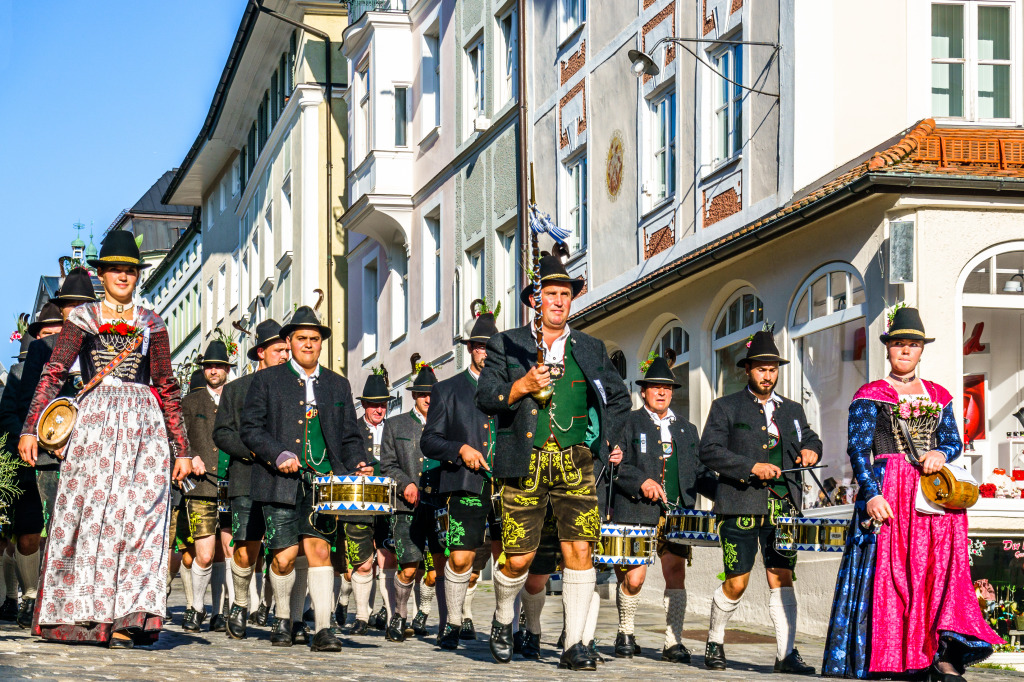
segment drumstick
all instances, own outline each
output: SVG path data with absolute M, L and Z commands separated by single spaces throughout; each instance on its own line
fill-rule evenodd
M 814 465 L 816 466 L 803 467 L 799 467 L 787 469 L 781 469 L 779 473 L 782 474 L 788 473 L 808 471 L 827 468 L 827 465 Z

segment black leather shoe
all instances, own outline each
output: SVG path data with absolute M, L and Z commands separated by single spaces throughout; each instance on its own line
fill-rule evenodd
M 342 641 L 328 628 L 324 628 L 317 632 L 312 639 L 311 651 L 318 652 L 337 652 L 342 650 Z
M 315 616 L 314 612 L 312 608 L 306 610 L 303 614 L 302 618 L 304 622 L 314 622 Z
M 5 621 L 12 622 L 16 620 L 18 612 L 18 603 L 16 599 L 7 597 L 0 608 L 0 621 Z
M 387 612 L 386 607 L 382 606 L 379 611 L 371 615 L 368 624 L 375 629 L 380 630 L 385 630 L 387 626 Z
M 246 631 L 248 618 L 248 611 L 247 607 L 243 607 L 233 604 L 230 609 L 228 617 L 226 621 L 226 631 L 229 638 L 236 639 L 245 639 L 247 635 Z
M 275 623 L 270 638 L 271 646 L 288 647 L 293 645 L 292 630 L 292 622 L 288 619 L 278 619 Z
M 34 614 L 36 599 L 26 597 L 22 599 L 17 616 L 17 623 L 21 629 L 27 628 L 31 627 Z
M 460 632 L 460 640 L 468 640 L 472 641 L 476 639 L 476 633 L 472 618 L 464 618 Z
M 199 612 L 192 608 L 187 608 L 184 614 L 182 626 L 183 630 L 190 632 L 199 632 L 201 624 L 205 618 L 205 611 Z
M 588 648 L 580 642 L 577 642 L 568 649 L 561 655 L 558 668 L 563 669 L 569 669 L 575 671 L 596 671 L 597 664 Z
M 492 623 L 489 646 L 492 656 L 497 663 L 510 663 L 513 653 L 512 638 L 512 624 L 502 624 L 495 620 Z
M 406 620 L 396 613 L 392 617 L 385 634 L 387 640 L 395 642 L 405 642 L 404 630 L 405 631 Z
M 343 635 L 342 627 L 338 622 L 335 614 L 331 614 L 330 619 L 330 624 L 329 628 L 335 636 L 340 637 Z
M 709 641 L 706 643 L 705 660 L 705 668 L 713 670 L 726 670 L 726 661 L 724 648 L 724 644 Z
M 305 622 L 293 622 L 291 631 L 293 643 L 308 646 L 310 643 L 310 635 L 309 630 Z
M 525 630 L 520 625 L 520 629 L 513 633 L 513 652 L 517 654 L 521 654 Z
M 691 654 L 687 648 L 679 643 L 663 650 L 661 657 L 661 661 L 684 664 L 689 664 L 691 661 Z
M 349 632 L 350 635 L 362 636 L 367 634 L 368 630 L 368 622 L 360 620 L 356 620 L 353 624 Z
M 596 663 L 605 663 L 606 659 L 602 656 L 598 649 L 596 645 L 596 641 L 592 639 L 586 646 L 589 653 Z
M 215 614 L 211 617 L 209 628 L 210 632 L 223 632 L 226 628 L 226 618 L 221 614 Z
M 797 649 L 794 648 L 784 659 L 780 660 L 776 659 L 774 667 L 774 672 L 801 675 L 815 675 L 815 667 L 805 664 Z
M 421 611 L 418 611 L 412 622 L 412 630 L 416 636 L 426 636 L 428 633 L 426 626 L 427 615 Z
M 940 670 L 937 663 L 935 663 L 927 670 L 927 678 L 928 682 L 966 682 L 966 678 L 957 673 L 946 673 Z
M 250 615 L 249 618 L 250 622 L 263 627 L 267 626 L 271 619 L 269 612 L 269 608 L 266 604 L 261 603 L 255 612 Z
M 518 634 L 522 634 L 522 640 L 521 655 L 525 658 L 533 660 L 538 660 L 541 654 L 540 645 L 540 635 L 532 633 L 527 630 L 520 630 Z
M 618 658 L 632 658 L 634 654 L 636 644 L 634 635 L 618 632 L 616 636 L 614 647 L 614 656 Z
M 134 648 L 134 641 L 131 637 L 119 638 L 111 637 L 108 643 L 108 649 L 117 649 L 128 650 Z
M 556 648 L 560 649 L 564 649 L 566 634 L 564 627 L 556 643 Z
M 437 639 L 437 646 L 442 649 L 451 650 L 457 650 L 459 641 L 459 629 L 446 622 L 443 627 L 439 632 Z

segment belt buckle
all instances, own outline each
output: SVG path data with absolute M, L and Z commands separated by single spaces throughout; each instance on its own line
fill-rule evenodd
M 550 438 L 546 440 L 542 446 L 541 450 L 545 452 L 552 453 L 559 453 L 562 451 L 559 447 L 557 442 Z

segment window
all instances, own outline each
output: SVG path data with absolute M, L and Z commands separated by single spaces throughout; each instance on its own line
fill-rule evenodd
M 714 328 L 712 347 L 715 355 L 716 390 L 718 396 L 723 396 L 743 388 L 747 382 L 744 369 L 737 367 L 737 362 L 745 356 L 747 340 L 749 336 L 762 329 L 764 320 L 763 302 L 750 288 L 740 291 L 731 298 L 721 312 Z
M 651 350 L 668 360 L 677 380 L 682 386 L 674 389 L 672 402 L 670 406 L 675 416 L 689 419 L 690 406 L 688 374 L 689 366 L 689 351 L 690 341 L 689 336 L 678 321 L 674 321 L 665 326 L 658 336 Z
M 231 195 L 234 196 L 240 192 L 241 188 L 241 166 L 244 162 L 244 148 L 242 154 L 233 161 L 231 169 Z
M 501 42 L 499 46 L 498 57 L 501 67 L 499 71 L 500 77 L 498 85 L 498 103 L 504 103 L 516 97 L 517 91 L 517 45 L 518 39 L 516 23 L 517 19 L 515 10 L 511 9 L 499 18 L 499 34 Z
M 285 108 L 290 91 L 288 83 L 289 79 L 288 70 L 288 62 L 286 53 L 282 53 L 280 60 L 278 71 L 280 75 L 279 80 L 279 97 L 278 106 L 279 112 Z
M 466 301 L 470 302 L 482 298 L 486 295 L 486 277 L 485 244 L 481 241 L 479 244 L 466 252 L 466 276 L 465 280 L 466 292 Z M 465 310 L 457 309 L 456 314 L 457 319 L 463 320 L 472 319 L 468 305 Z
M 963 291 L 965 295 L 973 294 L 1021 297 L 1024 290 L 1024 251 L 1009 251 L 986 258 L 974 267 L 966 279 Z M 998 301 L 991 301 L 992 307 L 1010 306 L 1011 304 Z M 977 298 L 970 302 L 984 308 L 984 299 Z
M 361 98 L 359 104 L 359 124 L 362 134 L 360 138 L 362 145 L 360 152 L 360 158 L 364 157 L 369 154 L 372 147 L 371 114 L 370 109 L 370 87 L 367 61 L 359 72 L 359 77 Z
M 256 158 L 259 153 L 256 142 L 256 127 L 255 122 L 251 125 L 247 140 L 247 147 L 248 151 L 246 173 L 246 181 L 250 178 L 255 167 Z
M 207 283 L 206 288 L 205 309 L 206 313 L 205 320 L 205 325 L 208 331 L 213 329 L 213 307 L 212 303 L 214 299 L 214 280 L 211 278 Z
M 281 195 L 281 220 L 280 225 L 281 253 L 291 253 L 293 246 L 293 235 L 294 229 L 293 224 L 292 201 L 291 176 L 289 175 L 282 184 Z
M 573 231 L 569 239 L 570 254 L 574 254 L 578 251 L 585 250 L 588 244 L 587 183 L 587 159 L 585 151 L 565 165 L 566 177 L 565 226 Z
M 468 134 L 474 132 L 478 117 L 483 117 L 485 112 L 485 103 L 486 79 L 484 41 L 481 37 L 466 50 L 469 73 L 467 80 L 467 128 Z
M 264 254 L 265 258 L 264 263 L 265 276 L 272 276 L 275 267 L 274 258 L 275 251 L 274 246 L 273 211 L 273 202 L 269 201 L 264 216 L 266 234 L 264 242 Z
M 814 272 L 799 292 L 790 319 L 790 324 L 796 334 L 808 323 L 814 322 L 816 328 L 825 324 L 836 324 L 837 320 L 821 322 L 820 319 L 837 314 L 845 314 L 847 318 L 862 315 L 861 306 L 865 300 L 864 288 L 859 276 L 851 267 L 844 264 L 831 264 Z
M 282 318 L 285 312 L 289 311 L 292 301 L 291 268 L 287 267 L 281 274 L 278 284 L 279 300 L 282 301 Z
M 518 251 L 517 229 L 513 227 L 497 234 L 499 251 L 497 263 L 500 271 L 496 275 L 496 280 L 499 285 L 496 295 L 500 295 L 501 314 L 498 319 L 499 329 L 508 329 L 517 325 L 517 319 L 520 306 L 518 298 L 519 291 L 518 280 Z
M 250 299 L 250 291 L 251 289 L 249 279 L 249 253 L 247 248 L 242 257 L 242 263 L 240 275 L 241 299 L 244 305 L 247 306 Z
M 676 96 L 674 90 L 663 96 L 652 104 L 651 108 L 653 123 L 651 140 L 652 156 L 651 178 L 654 185 L 648 190 L 655 203 L 674 194 L 676 183 Z
M 281 108 L 279 104 L 280 100 L 279 95 L 279 75 L 276 70 L 271 77 L 270 97 L 271 127 L 277 124 Z
M 408 88 L 404 86 L 396 86 L 394 91 L 395 147 L 403 147 L 407 146 L 408 115 L 408 105 L 407 98 Z
M 208 197 L 206 205 L 206 225 L 207 229 L 213 228 L 214 222 L 214 211 L 216 190 L 216 186 Z
M 587 0 L 560 0 L 562 15 L 560 39 L 564 40 L 586 20 L 587 4 Z
M 378 297 L 377 260 L 373 259 L 363 265 L 363 279 L 362 283 L 363 293 L 362 319 L 363 333 L 362 343 L 363 347 L 363 358 L 368 359 L 377 353 L 377 301 Z
M 230 195 L 229 186 L 229 177 L 225 176 L 221 180 L 219 196 L 219 211 L 224 212 L 227 207 L 227 200 Z
M 976 120 L 1006 119 L 1012 117 L 1013 72 L 1011 31 L 1012 27 L 1011 6 L 1005 3 L 933 3 L 931 8 L 932 66 L 932 114 L 937 117 Z
M 440 114 L 441 104 L 440 55 L 440 37 L 436 26 L 429 32 L 424 34 L 421 75 L 422 79 L 421 136 L 426 136 L 435 128 L 441 126 L 441 118 Z
M 295 77 L 297 50 L 297 31 L 292 33 L 290 40 L 289 51 L 287 56 L 286 81 L 287 86 L 286 91 L 287 96 L 291 94 L 295 85 Z
M 743 83 L 743 60 L 742 45 L 732 45 L 712 55 L 711 61 L 716 71 L 735 82 L 731 83 L 722 78 L 713 76 L 714 81 L 712 101 L 714 106 L 714 121 L 713 125 L 714 135 L 714 159 L 716 163 L 730 158 L 741 151 L 743 142 L 742 121 L 742 90 L 736 83 Z
M 240 279 L 239 270 L 239 255 L 237 251 L 232 254 L 231 271 L 230 296 L 230 309 L 234 309 L 238 305 L 239 299 L 239 283 Z
M 225 315 L 226 294 L 227 290 L 226 286 L 227 282 L 226 277 L 226 264 L 220 266 L 217 278 L 217 317 L 218 321 L 222 320 Z
M 398 341 L 406 335 L 408 330 L 408 258 L 403 247 L 398 247 L 398 252 L 392 258 L 391 309 L 392 316 L 391 323 L 391 334 L 393 343 Z
M 441 293 L 441 230 L 440 215 L 438 211 L 435 215 L 424 218 L 423 235 L 423 282 L 422 291 L 423 319 L 427 320 L 440 313 Z
M 620 350 L 615 350 L 609 355 L 613 366 L 621 378 L 625 381 L 627 372 L 627 361 L 624 353 Z

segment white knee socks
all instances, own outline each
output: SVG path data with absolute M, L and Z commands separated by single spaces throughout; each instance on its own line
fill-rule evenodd
M 339 580 L 338 601 L 338 605 L 348 609 L 353 590 L 353 586 L 351 580 L 342 575 Z
M 292 593 L 296 579 L 295 570 L 286 575 L 282 576 L 277 575 L 272 569 L 268 574 L 273 589 L 275 600 L 275 615 L 278 619 L 285 620 L 291 619 L 291 609 Z
M 351 575 L 351 580 L 353 595 L 356 605 L 356 620 L 367 622 L 370 614 L 370 598 L 374 579 L 372 573 L 365 573 L 353 572 Z
M 307 557 L 300 556 L 295 559 L 293 572 L 295 579 L 291 594 L 290 607 L 290 618 L 293 623 L 298 622 L 303 622 L 303 617 L 308 584 L 308 576 L 309 566 Z
M 668 649 L 673 646 L 682 644 L 682 635 L 687 599 L 686 589 L 666 589 L 664 593 L 663 602 L 666 613 L 666 628 L 664 648 Z
M 38 592 L 39 579 L 40 571 L 40 554 L 39 550 L 30 555 L 23 555 L 15 547 L 15 560 L 22 588 L 22 597 L 36 599 Z
M 494 571 L 493 577 L 496 605 L 494 619 L 499 623 L 506 625 L 512 624 L 515 618 L 514 603 L 529 575 L 525 574 L 518 578 L 508 578 L 502 570 Z M 452 622 L 451 606 L 449 602 L 449 622 Z M 467 571 L 464 575 L 467 583 L 471 571 Z M 446 584 L 446 590 L 452 589 L 452 584 Z M 461 625 L 461 617 L 458 624 Z
M 739 600 L 731 600 L 725 595 L 721 586 L 714 592 L 708 635 L 708 641 L 721 644 L 724 643 L 725 628 L 729 620 L 741 601 Z
M 770 589 L 769 612 L 775 628 L 777 644 L 777 658 L 781 661 L 794 649 L 797 619 L 797 605 L 793 586 Z
M 194 561 L 191 570 L 192 583 L 193 593 L 192 597 L 193 607 L 196 611 L 202 613 L 205 609 L 205 598 L 206 592 L 211 580 L 213 569 L 213 564 L 204 568 L 199 565 L 198 561 Z
M 618 631 L 625 634 L 634 634 L 634 630 L 635 612 L 640 600 L 640 594 L 633 595 L 629 595 L 624 591 L 622 582 L 617 586 L 616 595 L 616 602 L 619 622 Z
M 232 561 L 230 565 L 231 569 L 231 581 L 234 586 L 234 598 L 232 603 L 247 610 L 252 602 L 252 597 L 250 588 L 254 581 L 252 580 L 254 572 L 254 567 L 242 568 Z
M 310 597 L 314 614 L 314 632 L 319 632 L 330 627 L 330 618 L 334 602 L 333 585 L 334 570 L 330 565 L 320 567 L 313 567 L 308 569 L 308 583 Z
M 224 582 L 227 593 L 228 608 L 235 600 L 235 588 L 232 576 L 233 557 L 229 556 L 224 562 L 225 570 L 225 578 Z
M 589 607 L 585 626 L 581 641 L 584 645 L 588 645 L 595 637 L 600 605 L 600 596 L 595 590 L 592 595 Z
M 387 622 L 390 622 L 392 614 L 392 607 L 395 597 L 394 593 L 395 589 L 394 581 L 397 570 L 393 568 L 384 568 L 378 576 L 380 590 L 383 602 L 387 615 Z
M 225 588 L 227 571 L 225 562 L 214 561 L 211 567 L 211 576 L 212 614 L 220 614 L 222 611 L 224 588 Z
M 471 568 L 463 573 L 457 573 L 452 569 L 450 564 L 446 564 L 445 569 L 447 612 L 448 623 L 455 627 L 461 627 L 462 623 L 468 586 L 472 572 Z M 509 621 L 499 619 L 500 623 L 511 622 L 512 615 L 509 615 Z M 495 590 L 497 596 L 498 589 L 496 577 Z M 516 598 L 514 593 L 512 599 Z
M 182 581 L 185 600 L 186 609 L 193 608 L 194 599 L 191 568 L 182 563 L 179 569 L 179 575 Z
M 435 587 L 422 581 L 417 583 L 416 588 L 417 594 L 417 611 L 423 613 L 428 616 L 431 614 L 435 596 Z
M 404 620 L 408 618 L 408 603 L 415 581 L 415 577 L 412 582 L 407 584 L 402 581 L 400 576 L 396 576 L 394 582 L 394 602 L 391 610 Z
M 260 603 L 260 589 L 262 574 L 256 571 L 254 566 L 249 568 L 250 580 L 247 588 L 249 609 L 257 609 Z M 238 592 L 238 588 L 236 584 L 236 595 Z
M 566 637 L 564 647 L 567 650 L 577 643 L 583 641 L 584 632 L 596 583 L 596 572 L 594 568 L 583 570 L 563 569 L 563 609 L 565 620 Z
M 463 603 L 462 614 L 463 612 L 463 619 L 467 618 L 472 619 L 473 615 L 472 610 L 472 604 L 474 595 L 477 589 L 477 585 L 473 585 L 472 587 L 468 587 L 466 593 Z
M 546 591 L 543 587 L 537 594 L 530 594 L 525 588 L 520 594 L 522 605 L 522 609 L 526 619 L 526 629 L 531 633 L 538 636 L 542 635 L 541 624 L 541 616 L 546 600 Z

